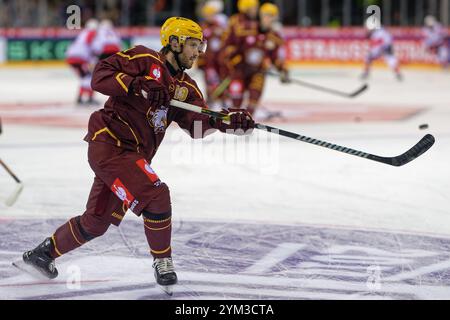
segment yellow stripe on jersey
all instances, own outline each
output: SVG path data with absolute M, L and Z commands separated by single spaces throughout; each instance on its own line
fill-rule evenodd
M 111 132 L 109 128 L 105 127 L 96 132 L 91 140 L 94 141 L 96 139 L 97 135 L 102 134 L 100 133 L 106 132 L 113 138 L 117 141 L 117 146 L 120 147 L 121 145 L 121 143 L 119 139 Z
M 129 60 L 131 60 L 139 58 L 147 57 L 151 57 L 163 63 L 160 58 L 156 56 L 149 53 L 139 54 L 134 55 L 132 56 L 125 54 L 122 52 L 118 52 L 117 54 L 122 57 L 127 58 Z
M 127 87 L 121 79 L 125 76 L 127 76 L 123 73 L 118 73 L 115 78 L 116 78 L 116 79 L 121 86 L 125 91 L 127 93 L 128 93 L 128 89 Z
M 169 247 L 163 250 L 159 251 L 158 251 L 151 249 L 150 251 L 153 253 L 158 254 L 162 254 L 167 252 L 171 249 L 170 245 Z
M 57 248 L 55 237 L 55 235 L 52 235 L 52 239 L 54 247 L 56 253 L 60 256 L 62 255 L 58 249 Z
M 186 81 L 182 81 L 182 80 L 175 79 L 176 81 L 180 83 L 184 83 L 188 85 L 193 88 L 200 98 L 203 99 L 203 95 L 202 94 L 196 86 Z
M 69 219 L 69 226 L 73 237 L 79 245 L 83 245 L 83 243 L 79 241 L 77 237 L 76 237 L 71 224 L 71 222 Z
M 127 125 L 130 130 L 136 141 L 137 154 L 138 153 L 140 153 L 139 148 L 139 140 L 137 136 L 134 131 L 129 124 L 118 115 L 117 115 L 120 121 L 121 121 L 125 124 Z
M 166 229 L 172 226 L 171 225 L 170 223 L 169 225 L 159 228 L 154 228 L 148 227 L 148 226 L 144 224 L 144 227 L 150 230 L 154 231 L 158 231 Z

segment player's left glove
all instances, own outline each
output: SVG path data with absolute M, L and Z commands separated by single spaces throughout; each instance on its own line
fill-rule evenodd
M 225 122 L 224 120 L 216 120 L 215 127 L 222 132 L 229 133 L 237 135 L 250 135 L 255 127 L 255 122 L 250 114 L 247 110 L 243 109 L 235 109 L 231 108 L 229 109 L 221 111 L 229 116 L 229 121 Z

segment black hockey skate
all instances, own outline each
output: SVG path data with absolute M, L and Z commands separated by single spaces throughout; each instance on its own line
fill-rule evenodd
M 23 255 L 23 261 L 27 264 L 33 267 L 45 276 L 50 279 L 54 279 L 58 276 L 58 272 L 55 266 L 55 262 L 50 253 L 51 248 L 53 245 L 51 238 L 46 238 L 43 242 L 34 249 L 29 251 L 26 251 Z
M 172 294 L 172 286 L 177 283 L 177 276 L 174 270 L 173 262 L 171 256 L 166 258 L 158 258 L 154 259 L 153 266 L 154 270 L 154 274 L 156 281 L 161 287 L 164 292 L 171 296 Z

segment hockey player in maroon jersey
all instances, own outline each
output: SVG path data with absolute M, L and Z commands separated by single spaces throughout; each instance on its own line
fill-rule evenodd
M 222 36 L 222 47 L 220 51 L 219 60 L 222 61 L 224 56 L 230 56 L 236 49 L 236 45 L 234 42 L 234 38 L 244 36 L 249 33 L 253 33 L 253 31 L 258 25 L 258 16 L 259 0 L 238 0 L 237 5 L 239 12 L 233 15 L 229 18 L 227 27 Z M 228 75 L 228 68 L 223 63 L 220 70 L 221 72 L 221 81 L 225 80 Z
M 74 217 L 58 228 L 54 234 L 34 249 L 24 253 L 23 260 L 50 278 L 55 278 L 58 274 L 53 260 L 105 233 L 111 224 L 118 226 L 128 209 L 143 217 L 145 234 L 154 260 L 153 265 L 157 283 L 163 286 L 176 284 L 177 280 L 171 255 L 171 219 L 172 213 L 169 189 L 151 167 L 151 161 L 164 137 L 166 128 L 174 121 L 194 138 L 201 138 L 217 130 L 240 135 L 251 133 L 254 126 L 253 118 L 243 110 L 229 110 L 230 122 L 226 123 L 203 115 L 169 106 L 170 99 L 175 99 L 206 108 L 203 97 L 195 82 L 183 70 L 191 68 L 204 46 L 202 29 L 196 22 L 180 17 L 171 17 L 162 25 L 160 37 L 163 47 L 159 53 L 141 45 L 118 53 L 99 62 L 94 70 L 92 85 L 94 89 L 110 97 L 103 108 L 91 115 L 85 140 L 89 143 L 88 160 L 95 176 L 85 211 L 81 216 Z
M 227 42 L 228 37 L 232 36 L 239 36 L 243 35 L 250 29 L 256 26 L 258 22 L 258 16 L 259 0 L 238 0 L 237 5 L 238 9 L 238 13 L 231 16 L 228 22 L 228 27 L 227 27 L 223 36 L 223 43 Z
M 226 28 L 227 22 L 227 17 L 222 12 L 223 2 L 216 0 L 209 0 L 201 7 L 201 13 L 204 20 L 201 25 L 204 33 L 204 36 L 208 44 L 207 51 L 203 54 L 201 54 L 198 60 L 198 66 L 203 72 L 206 85 L 208 103 L 210 107 L 215 107 L 220 104 L 219 100 L 213 94 L 217 88 L 221 81 L 220 74 L 221 62 L 219 56 L 222 44 L 222 36 Z
M 280 73 L 281 82 L 289 82 L 288 72 L 284 62 L 284 58 L 282 54 L 283 39 L 278 32 L 274 30 L 274 25 L 278 18 L 279 12 L 277 6 L 270 3 L 266 3 L 261 6 L 259 13 L 260 15 L 260 21 L 258 26 L 249 29 L 244 33 L 230 34 L 227 44 L 229 46 L 228 50 L 223 52 L 223 61 L 227 68 L 229 76 L 231 80 L 228 90 L 234 108 L 243 108 L 246 106 L 250 114 L 254 113 L 258 106 L 265 82 L 265 70 L 272 65 L 276 67 Z M 248 94 L 248 103 L 244 102 L 245 94 Z

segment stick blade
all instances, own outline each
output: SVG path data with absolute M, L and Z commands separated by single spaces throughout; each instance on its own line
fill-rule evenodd
M 363 92 L 368 89 L 368 84 L 364 84 L 363 86 L 354 92 L 349 95 L 351 98 L 355 97 L 359 95 Z
M 18 185 L 12 194 L 6 199 L 5 204 L 10 207 L 10 206 L 14 205 L 14 204 L 17 200 L 23 189 L 24 188 L 23 183 L 19 183 Z
M 390 158 L 391 165 L 396 166 L 402 166 L 406 164 L 415 159 L 427 151 L 435 143 L 435 139 L 433 135 L 427 134 L 415 145 L 410 149 L 401 155 L 396 157 Z

